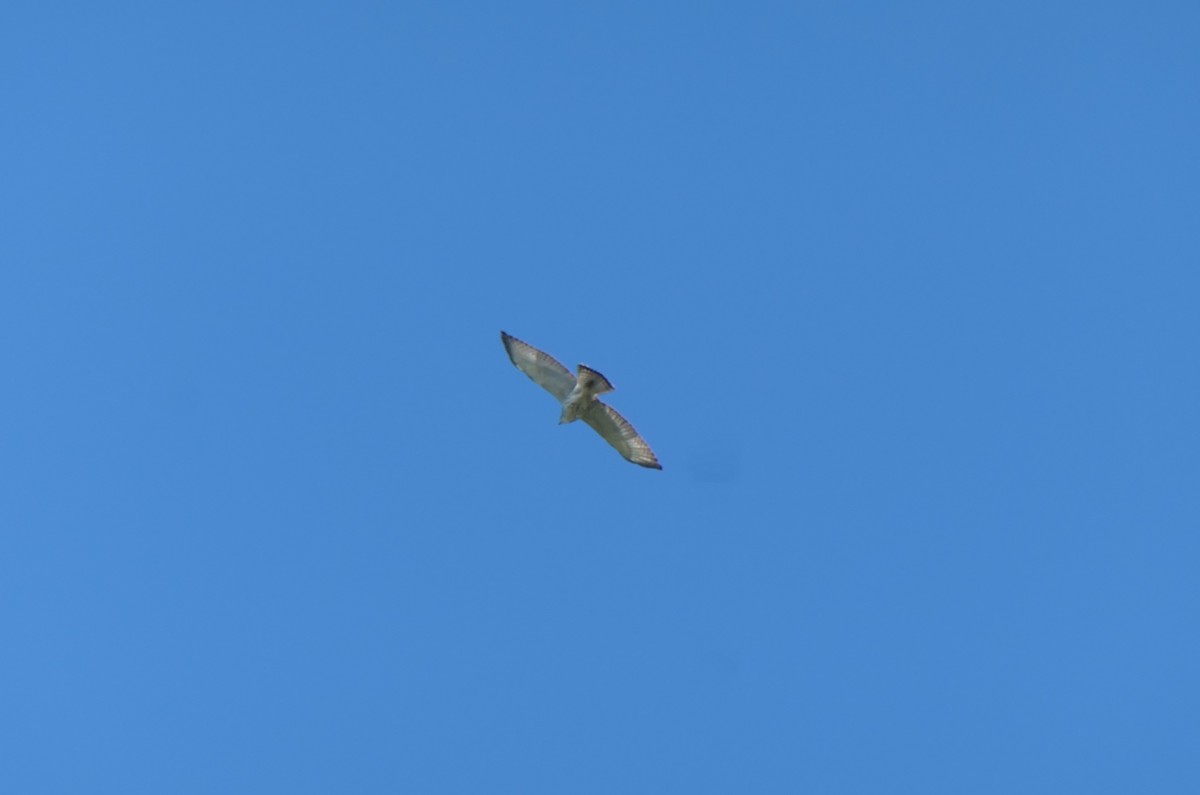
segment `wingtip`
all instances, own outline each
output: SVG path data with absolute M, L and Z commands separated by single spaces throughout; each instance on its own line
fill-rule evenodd
M 499 332 L 502 344 L 511 362 L 516 366 L 516 361 L 514 357 L 511 343 L 516 339 L 502 330 Z

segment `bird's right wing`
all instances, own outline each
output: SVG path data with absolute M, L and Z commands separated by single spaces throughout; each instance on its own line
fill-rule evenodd
M 637 432 L 629 422 L 610 406 L 598 400 L 594 400 L 581 418 L 596 431 L 625 458 L 631 462 L 647 468 L 663 469 L 646 441 Z
M 576 380 L 575 376 L 551 356 L 502 331 L 501 338 L 510 359 L 514 365 L 536 383 L 556 397 L 561 403 L 575 386 Z

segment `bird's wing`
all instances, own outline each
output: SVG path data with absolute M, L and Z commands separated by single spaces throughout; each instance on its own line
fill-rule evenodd
M 633 463 L 649 468 L 662 469 L 656 457 L 646 442 L 636 431 L 632 425 L 610 406 L 596 399 L 583 414 L 581 418 L 596 431 L 625 458 Z
M 562 364 L 547 354 L 502 331 L 501 338 L 510 359 L 514 365 L 536 383 L 552 394 L 561 402 L 565 399 L 575 385 L 577 379 Z

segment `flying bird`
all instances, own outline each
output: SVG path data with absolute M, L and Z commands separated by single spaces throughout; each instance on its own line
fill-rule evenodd
M 600 373 L 580 363 L 576 376 L 551 356 L 502 331 L 501 339 L 512 363 L 532 380 L 552 394 L 563 405 L 559 423 L 570 423 L 580 418 L 591 427 L 626 459 L 643 467 L 663 469 L 649 446 L 628 421 L 610 406 L 598 400 L 596 396 L 614 389 L 610 382 Z

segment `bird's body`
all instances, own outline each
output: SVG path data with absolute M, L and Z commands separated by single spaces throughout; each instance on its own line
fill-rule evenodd
M 601 374 L 583 365 L 579 365 L 575 383 L 571 390 L 563 401 L 563 406 L 559 421 L 560 424 L 569 423 L 581 418 L 591 408 L 594 402 L 598 402 L 596 396 L 603 393 L 614 390 L 609 381 Z
M 613 386 L 601 373 L 581 364 L 574 376 L 554 358 L 501 330 L 501 339 L 512 363 L 532 380 L 552 394 L 563 405 L 558 423 L 565 424 L 580 419 L 594 429 L 626 459 L 643 467 L 661 469 L 659 462 L 645 441 L 619 413 L 598 399 L 597 395 L 614 390 Z

